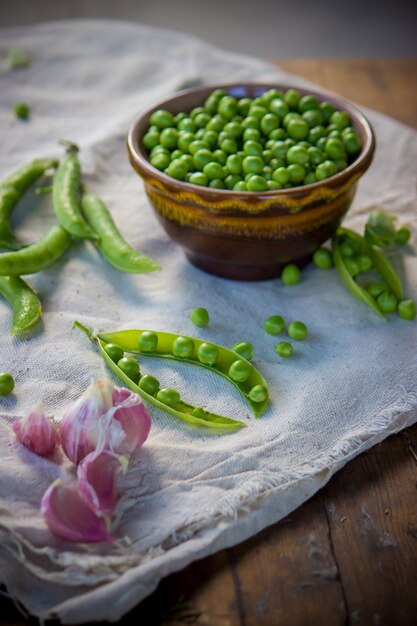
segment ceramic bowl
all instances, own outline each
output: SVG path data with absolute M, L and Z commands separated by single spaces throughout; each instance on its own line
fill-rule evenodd
M 277 277 L 284 265 L 293 262 L 301 266 L 308 262 L 315 249 L 331 237 L 352 203 L 358 182 L 371 163 L 375 147 L 374 134 L 370 124 L 361 112 L 347 100 L 327 91 L 296 88 L 303 94 L 314 94 L 320 101 L 327 100 L 337 108 L 348 112 L 355 130 L 362 140 L 362 149 L 355 161 L 342 171 L 322 181 L 289 189 L 260 192 L 242 192 L 212 189 L 177 180 L 154 168 L 148 161 L 147 152 L 142 143 L 152 112 L 157 109 L 166 109 L 174 114 L 201 106 L 211 91 L 218 88 L 238 97 L 257 97 L 269 88 L 288 89 L 292 85 L 255 83 L 202 86 L 180 92 L 155 104 L 138 115 L 129 129 L 127 143 L 130 162 L 137 173 L 142 177 L 149 200 L 161 224 L 170 237 L 181 246 L 190 261 L 203 270 L 227 278 L 243 280 L 261 280 Z

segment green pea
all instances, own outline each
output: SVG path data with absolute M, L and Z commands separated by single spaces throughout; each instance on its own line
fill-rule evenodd
M 205 128 L 205 127 L 210 120 L 211 118 L 209 114 L 203 109 L 197 114 L 198 115 L 192 116 L 197 127 L 198 128 Z
M 260 385 L 256 385 L 249 391 L 248 398 L 254 402 L 259 403 L 265 401 L 268 397 L 268 392 L 267 388 L 263 385 L 258 384 Z
M 189 154 L 184 154 L 180 157 L 180 161 L 185 164 L 187 171 L 187 172 L 191 172 L 195 169 L 193 157 Z
M 274 157 L 283 159 L 286 158 L 287 153 L 289 148 L 285 141 L 279 140 L 278 139 L 271 147 L 271 151 Z
M 289 112 L 289 107 L 287 103 L 281 98 L 277 98 L 273 100 L 272 100 L 269 105 L 270 111 L 275 114 L 281 119 L 283 119 Z
M 281 185 L 285 185 L 290 179 L 290 175 L 286 167 L 279 167 L 279 168 L 275 170 L 272 174 L 272 180 L 273 180 Z
M 277 335 L 281 333 L 285 330 L 285 321 L 282 316 L 278 315 L 273 315 L 266 319 L 263 325 L 264 330 L 269 334 L 273 335 Z
M 317 127 L 322 125 L 324 120 L 323 117 L 322 113 L 317 109 L 313 110 L 308 110 L 302 113 L 302 119 L 304 119 L 307 123 L 308 124 L 310 129 Z
M 235 154 L 236 154 L 237 150 L 237 145 L 235 140 L 231 138 L 226 138 L 221 141 L 220 146 L 221 150 L 228 155 Z
M 173 178 L 180 180 L 184 180 L 187 173 L 187 168 L 185 164 L 180 159 L 176 159 L 170 163 L 166 170 L 166 173 Z
M 158 131 L 149 131 L 143 136 L 142 141 L 143 145 L 149 150 L 150 150 L 158 145 L 159 145 L 159 136 L 160 136 Z
M 219 115 L 214 115 L 210 121 L 208 123 L 206 127 L 206 130 L 212 130 L 210 131 L 220 132 L 223 128 L 226 122 L 226 120 L 223 116 Z
M 304 183 L 305 185 L 312 184 L 318 181 L 314 173 L 312 172 L 308 172 L 305 177 L 304 179 Z
M 138 346 L 141 351 L 146 352 L 153 352 L 156 350 L 158 343 L 158 337 L 156 333 L 152 331 L 143 331 L 139 337 L 138 342 Z
M 0 396 L 9 395 L 7 394 L 13 393 L 12 392 L 14 388 L 14 380 L 13 376 L 9 373 L 0 373 Z
M 300 113 L 304 113 L 311 110 L 318 109 L 319 105 L 319 103 L 316 97 L 312 95 L 306 95 L 301 97 L 298 103 L 298 109 Z
M 217 113 L 218 105 L 222 97 L 226 95 L 226 91 L 218 89 L 212 92 L 205 101 L 204 108 L 212 114 Z
M 238 106 L 237 101 L 234 97 L 226 95 L 220 101 L 218 107 L 218 113 L 228 120 L 235 116 L 238 110 Z
M 319 104 L 319 111 L 322 113 L 324 120 L 325 123 L 329 122 L 331 116 L 335 111 L 336 110 L 334 106 L 330 102 L 324 101 Z
M 295 285 L 299 283 L 301 279 L 301 273 L 298 267 L 294 264 L 287 264 L 283 269 L 280 277 L 284 284 L 290 286 Z
M 411 236 L 411 232 L 409 228 L 405 226 L 403 226 L 396 230 L 394 238 L 396 243 L 400 245 L 406 245 L 408 242 Z
M 267 165 L 263 167 L 262 176 L 268 181 L 272 179 L 273 168 L 268 165 Z
M 124 355 L 124 351 L 117 345 L 112 343 L 108 343 L 103 346 L 104 350 L 111 359 L 113 362 L 117 363 L 122 359 Z
M 270 90 L 265 91 L 262 98 L 268 102 L 272 102 L 271 101 L 278 98 L 282 98 L 283 94 L 283 92 L 275 88 L 268 89 Z
M 192 339 L 187 337 L 177 336 L 172 345 L 172 351 L 173 355 L 178 357 L 185 358 L 189 357 L 193 354 L 194 348 L 194 343 Z
M 206 164 L 213 161 L 213 155 L 211 151 L 207 149 L 200 149 L 195 152 L 192 158 L 195 166 L 198 169 L 203 169 Z
M 301 183 L 304 179 L 306 175 L 306 171 L 304 167 L 302 165 L 295 163 L 289 165 L 287 169 L 290 177 L 290 182 L 293 183 Z
M 240 174 L 242 171 L 242 163 L 243 159 L 239 155 L 235 154 L 228 156 L 226 162 L 226 167 L 228 171 L 232 174 Z
M 208 185 L 210 188 L 219 189 L 224 189 L 226 188 L 226 184 L 225 183 L 222 179 L 218 178 L 216 179 L 212 179 L 210 180 Z
M 366 289 L 371 296 L 376 299 L 383 292 L 388 290 L 388 286 L 384 283 L 371 283 Z
M 398 302 L 397 298 L 393 293 L 388 291 L 384 291 L 378 296 L 376 300 L 379 307 L 382 312 L 389 314 L 394 312 L 397 310 Z
M 340 245 L 340 251 L 343 257 L 351 257 L 355 254 L 356 250 L 351 241 L 343 241 Z
M 305 147 L 301 147 L 299 144 L 288 149 L 287 155 L 286 156 L 288 163 L 297 163 L 304 166 L 309 163 L 309 155 L 308 151 Z
M 196 140 L 191 141 L 188 147 L 188 151 L 193 155 L 198 151 L 204 149 L 210 150 L 208 149 L 210 149 L 208 144 L 201 140 L 196 139 Z
M 343 129 L 350 125 L 350 118 L 348 113 L 343 111 L 336 111 L 331 115 L 330 120 L 331 124 L 335 124 L 339 126 L 339 127 Z
M 15 116 L 19 119 L 25 120 L 29 119 L 31 111 L 29 105 L 23 102 L 19 102 L 15 103 L 13 108 Z
M 313 261 L 318 268 L 323 269 L 330 269 L 333 265 L 333 259 L 331 251 L 327 249 L 323 248 L 318 248 L 313 255 Z
M 203 343 L 198 347 L 198 351 L 197 355 L 200 362 L 207 365 L 211 365 L 211 366 L 215 364 L 218 357 L 218 348 L 214 345 L 207 343 Z
M 194 325 L 201 327 L 205 327 L 209 322 L 209 314 L 206 308 L 199 307 L 192 310 L 190 314 L 190 318 Z
M 244 143 L 243 147 L 243 151 L 246 156 L 254 156 L 261 157 L 263 152 L 263 147 L 261 143 L 249 140 Z
M 339 158 L 341 159 L 336 159 L 334 162 L 336 166 L 337 170 L 337 171 L 341 171 L 345 169 L 348 165 L 347 160 L 343 158 Z
M 180 112 L 174 116 L 174 121 L 177 125 L 180 120 L 181 120 L 188 117 L 188 115 L 184 112 Z
M 276 114 L 272 113 L 268 113 L 261 118 L 260 125 L 261 129 L 265 135 L 269 135 L 272 131 L 278 128 L 280 123 L 280 118 Z
M 249 114 L 250 116 L 258 118 L 260 124 L 260 120 L 267 114 L 268 114 L 268 109 L 264 106 L 260 104 L 254 104 L 250 107 Z
M 238 109 L 241 115 L 246 116 L 247 116 L 250 108 L 252 104 L 252 100 L 249 98 L 241 98 L 238 102 Z
M 231 350 L 235 352 L 244 358 L 248 360 L 250 360 L 253 356 L 254 351 L 253 346 L 250 342 L 238 342 L 231 347 Z
M 271 179 L 272 180 L 267 180 L 268 190 L 278 190 L 283 188 L 282 184 Z
M 239 181 L 234 185 L 233 190 L 236 191 L 242 192 L 243 191 L 247 191 L 247 186 L 245 181 Z
M 120 370 L 130 379 L 134 382 L 138 382 L 140 370 L 139 366 L 136 360 L 130 357 L 124 357 L 119 360 L 117 364 Z
M 323 180 L 332 176 L 337 173 L 337 167 L 333 161 L 326 160 L 318 165 L 315 170 L 315 174 L 318 181 Z
M 243 128 L 241 124 L 237 122 L 233 121 L 232 122 L 228 122 L 224 127 L 224 131 L 231 137 L 235 139 L 237 139 L 241 136 L 243 132 Z
M 203 169 L 204 174 L 208 177 L 209 180 L 216 179 L 221 179 L 225 177 L 227 173 L 223 166 L 219 163 L 213 161 L 206 164 Z
M 366 272 L 370 270 L 373 266 L 373 262 L 369 256 L 364 254 L 360 254 L 357 258 L 358 265 L 359 263 L 360 272 Z
M 292 89 L 288 89 L 285 93 L 283 98 L 286 104 L 292 109 L 296 109 L 301 98 L 301 95 L 298 90 Z
M 171 152 L 171 160 L 173 160 L 181 158 L 183 156 L 191 156 L 189 155 L 184 155 L 184 153 L 183 151 L 179 149 L 176 149 Z
M 178 137 L 178 133 L 177 129 L 173 128 L 166 128 L 161 131 L 160 136 L 160 144 L 168 149 L 174 149 L 177 145 Z
M 272 140 L 284 140 L 289 136 L 284 128 L 278 128 L 274 130 L 269 134 L 269 138 Z
M 242 169 L 245 174 L 257 174 L 261 173 L 264 167 L 264 162 L 260 156 L 246 156 L 242 162 Z
M 169 165 L 171 160 L 169 155 L 161 152 L 157 152 L 150 160 L 151 165 L 157 169 L 161 171 L 163 171 L 168 168 Z
M 273 170 L 275 170 L 285 166 L 285 162 L 284 159 L 277 158 L 273 156 L 269 162 L 269 164 Z
M 200 407 L 196 407 L 192 410 L 191 414 L 195 417 L 199 419 L 205 419 L 206 417 L 207 412 L 202 408 Z
M 180 401 L 180 394 L 176 390 L 169 388 L 163 388 L 158 391 L 156 395 L 156 399 L 165 404 L 174 408 L 177 406 Z
M 339 139 L 335 137 L 331 137 L 326 141 L 325 150 L 326 154 L 333 160 L 343 158 L 346 156 L 345 148 L 343 142 Z
M 293 347 L 291 343 L 287 342 L 278 342 L 275 347 L 275 352 L 280 356 L 284 358 L 286 358 L 290 357 L 293 353 Z
M 243 133 L 242 137 L 244 142 L 251 141 L 257 142 L 259 143 L 261 139 L 261 134 L 258 129 L 252 128 L 246 128 L 243 132 Z
M 231 379 L 236 382 L 243 382 L 247 380 L 252 372 L 253 368 L 246 360 L 238 359 L 232 363 L 229 369 L 228 373 Z
M 241 181 L 241 175 L 239 174 L 230 174 L 224 179 L 224 183 L 227 189 L 232 190 L 233 190 L 236 184 Z
M 316 147 L 320 149 L 323 152 L 327 141 L 327 137 L 324 136 L 322 137 L 316 141 Z
M 202 172 L 192 172 L 189 178 L 189 182 L 196 185 L 203 186 L 207 186 L 208 184 L 208 177 Z
M 287 125 L 287 130 L 289 137 L 295 140 L 300 140 L 304 139 L 308 136 L 310 129 L 306 121 L 301 118 L 297 119 L 290 119 Z
M 295 340 L 304 340 L 307 336 L 308 333 L 307 326 L 303 323 L 299 321 L 295 321 L 290 323 L 287 330 L 289 337 Z
M 262 176 L 254 174 L 254 175 L 250 176 L 249 180 L 247 182 L 247 190 L 255 192 L 264 191 L 268 189 L 268 187 L 266 179 Z M 257 157 L 253 157 L 251 158 L 255 158 Z M 250 158 L 252 157 L 247 157 Z
M 186 131 L 188 132 L 195 133 L 197 129 L 196 124 L 195 124 L 194 120 L 189 117 L 187 117 L 180 120 L 177 125 L 177 129 L 180 131 Z
M 356 133 L 353 131 L 348 134 L 342 135 L 344 147 L 348 155 L 354 155 L 361 151 L 361 141 Z
M 218 145 L 217 144 L 219 133 L 216 132 L 212 130 L 206 130 L 202 136 L 202 140 L 209 144 L 210 148 L 214 148 Z
M 195 136 L 194 133 L 187 131 L 182 131 L 178 133 L 178 138 L 177 142 L 178 148 L 185 152 L 188 152 L 190 143 L 195 140 Z
M 259 118 L 252 115 L 249 115 L 243 119 L 242 123 L 242 127 L 245 129 L 251 128 L 259 130 L 260 126 L 260 122 Z
M 173 114 L 168 111 L 160 109 L 153 112 L 150 117 L 150 123 L 161 129 L 169 128 L 174 126 L 175 122 Z
M 346 257 L 344 261 L 346 267 L 348 271 L 351 276 L 357 276 L 360 272 L 360 266 L 356 258 L 354 257 Z
M 410 299 L 399 302 L 397 311 L 398 311 L 399 316 L 406 320 L 413 320 L 416 316 L 416 306 L 415 302 Z
M 159 391 L 160 387 L 159 381 L 154 377 L 152 375 L 146 374 L 139 380 L 138 385 L 141 389 L 150 395 L 153 396 Z

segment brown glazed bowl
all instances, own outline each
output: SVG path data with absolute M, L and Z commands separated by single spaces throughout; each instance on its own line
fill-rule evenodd
M 166 109 L 174 114 L 201 106 L 211 91 L 220 88 L 239 97 L 256 97 L 269 88 L 288 89 L 291 85 L 254 83 L 201 86 L 183 91 L 156 103 L 138 116 L 129 129 L 127 141 L 130 162 L 138 174 L 143 178 L 146 192 L 160 222 L 170 237 L 182 247 L 191 262 L 205 271 L 224 277 L 242 280 L 259 280 L 277 277 L 283 265 L 293 262 L 301 266 L 309 261 L 314 250 L 332 236 L 352 202 L 358 181 L 370 165 L 375 147 L 374 134 L 368 121 L 350 102 L 329 92 L 296 88 L 303 94 L 314 94 L 320 101 L 326 100 L 351 115 L 352 125 L 362 140 L 362 149 L 355 161 L 342 171 L 320 182 L 288 189 L 259 192 L 239 192 L 232 190 L 220 190 L 195 185 L 174 179 L 153 167 L 149 162 L 141 140 L 148 126 L 151 113 L 157 109 Z

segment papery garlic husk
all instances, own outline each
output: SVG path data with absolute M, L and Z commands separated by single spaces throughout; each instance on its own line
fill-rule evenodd
M 122 469 L 127 469 L 127 458 L 122 456 L 117 456 L 113 453 L 107 450 L 103 450 L 90 453 L 82 460 L 78 466 L 77 474 L 78 478 L 78 491 L 80 495 L 98 515 L 110 518 L 114 511 L 117 498 L 117 477 Z
M 41 456 L 45 456 L 53 452 L 59 442 L 59 435 L 52 418 L 47 416 L 43 413 L 41 405 L 37 405 L 35 409 L 26 416 L 17 421 L 12 424 L 12 428 L 18 440 L 29 449 L 36 454 Z
M 65 413 L 61 422 L 60 431 L 61 443 L 65 453 L 71 461 L 77 464 L 88 454 L 95 450 L 102 435 L 102 430 L 105 425 L 103 422 L 101 430 L 100 428 L 101 424 L 100 419 L 112 406 L 112 383 L 108 380 L 101 380 L 91 384 L 78 400 L 71 406 L 69 410 Z
M 76 490 L 62 484 L 61 480 L 56 480 L 46 491 L 41 502 L 41 512 L 50 530 L 58 536 L 70 541 L 79 543 L 110 542 L 114 541 L 113 536 L 108 532 L 105 520 L 97 514 L 79 494 Z
M 88 454 L 94 451 L 109 450 L 118 455 L 130 454 L 144 443 L 149 433 L 151 425 L 150 415 L 138 395 L 128 389 L 115 387 L 106 379 L 92 384 L 81 397 L 66 413 L 61 423 L 61 443 L 66 454 L 76 465 Z

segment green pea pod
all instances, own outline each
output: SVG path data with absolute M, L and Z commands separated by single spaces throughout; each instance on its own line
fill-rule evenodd
M 245 423 L 200 409 L 198 417 L 193 414 L 197 407 L 181 401 L 174 408 L 158 400 L 153 396 L 149 394 L 137 385 L 124 373 L 105 351 L 104 347 L 106 343 L 93 334 L 91 330 L 87 328 L 75 320 L 74 325 L 84 332 L 93 342 L 97 342 L 99 349 L 101 355 L 111 371 L 128 387 L 142 397 L 146 401 L 167 413 L 171 414 L 180 419 L 194 425 L 208 427 L 217 430 L 234 430 L 239 428 L 246 427 Z
M 260 417 L 265 411 L 268 406 L 268 389 L 266 381 L 258 370 L 248 361 L 231 350 L 219 345 L 205 342 L 197 338 L 163 332 L 150 331 L 153 334 L 157 337 L 157 342 L 152 350 L 143 350 L 139 347 L 142 334 L 149 334 L 149 331 L 138 330 L 123 330 L 118 332 L 106 333 L 99 333 L 98 338 L 106 343 L 114 343 L 127 352 L 149 356 L 168 358 L 179 361 L 183 361 L 202 366 L 223 376 L 237 387 L 244 395 L 256 417 Z M 187 356 L 177 356 L 173 353 L 174 343 L 179 338 L 185 340 L 192 348 Z M 201 346 L 209 346 L 215 355 L 214 363 L 201 362 Z M 233 364 L 243 363 L 248 377 L 241 381 L 235 379 Z M 264 398 L 258 402 L 251 399 L 251 392 L 254 388 L 264 390 Z
M 41 303 L 38 297 L 29 286 L 18 276 L 0 276 L 0 293 L 11 305 L 13 312 L 13 322 L 11 332 L 12 335 L 19 334 L 27 330 L 35 324 L 41 318 L 42 312 Z
M 59 165 L 55 173 L 52 186 L 53 204 L 55 213 L 60 224 L 67 232 L 76 237 L 80 238 L 96 240 L 98 236 L 90 227 L 82 216 L 80 204 L 81 172 L 77 146 L 68 142 L 61 142 L 68 146 L 66 155 Z
M 340 246 L 338 240 L 338 234 L 347 234 L 345 229 L 339 229 L 332 240 L 332 249 L 334 264 L 343 282 L 352 295 L 372 309 L 376 313 L 383 318 L 386 319 L 372 296 L 356 282 L 349 272 L 345 264 L 340 250 Z
M 91 194 L 85 194 L 82 199 L 82 207 L 83 213 L 88 223 L 98 236 L 99 240 L 96 244 L 107 261 L 117 269 L 124 272 L 133 273 L 144 273 L 160 269 L 160 266 L 154 261 L 148 257 L 139 253 L 128 244 L 122 236 L 112 218 L 111 214 L 106 206 L 98 196 Z
M 72 239 L 65 229 L 58 225 L 54 225 L 39 241 L 17 251 L 8 252 L 0 255 L 0 276 L 16 276 L 31 274 L 35 273 L 52 265 L 56 260 L 60 258 L 69 247 L 71 243 Z
M 362 251 L 367 252 L 371 259 L 375 268 L 399 301 L 403 300 L 403 288 L 400 276 L 398 274 L 393 267 L 391 263 L 384 254 L 383 252 L 357 233 L 347 228 L 342 227 L 337 230 L 337 235 L 344 235 L 357 242 L 361 247 Z
M 13 209 L 22 196 L 46 170 L 57 167 L 57 161 L 49 159 L 36 159 L 18 169 L 6 178 L 0 185 L 0 248 L 15 250 L 19 249 L 21 245 L 14 235 L 10 225 L 10 216 Z

